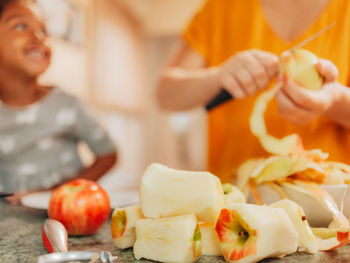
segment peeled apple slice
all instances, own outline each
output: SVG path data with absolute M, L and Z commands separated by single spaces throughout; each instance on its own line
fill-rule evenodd
M 136 221 L 140 219 L 144 218 L 141 209 L 139 205 L 129 206 L 130 207 L 120 208 L 114 209 L 111 220 L 111 230 L 113 239 L 115 244 L 118 248 L 123 249 L 131 247 L 134 245 L 136 239 L 135 228 Z
M 180 215 L 184 214 L 195 213 L 199 221 L 206 222 L 215 222 L 220 211 L 224 204 L 224 196 L 222 186 L 219 178 L 208 172 L 203 172 L 185 171 L 172 169 L 160 164 L 154 163 L 149 166 L 144 173 L 141 180 L 140 195 L 140 202 L 144 216 L 148 218 L 159 218 Z
M 309 225 L 303 210 L 301 206 L 292 201 L 288 199 L 284 199 L 271 204 L 270 207 L 278 208 L 282 208 L 287 214 L 291 220 L 298 232 L 299 236 L 299 248 L 305 249 L 307 253 L 308 252 L 313 254 L 317 252 L 319 248 L 319 245 L 317 239 L 313 233 Z
M 220 248 L 220 241 L 216 231 L 215 230 L 215 225 L 214 223 L 200 222 L 199 224 L 199 228 L 201 233 L 202 243 L 202 255 L 215 256 L 221 256 L 222 254 Z
M 173 263 L 178 262 L 194 262 L 200 257 L 202 248 L 201 247 L 201 234 L 194 214 L 187 215 L 184 215 L 159 219 L 141 219 L 136 222 L 136 241 L 134 247 L 134 255 L 136 259 L 146 258 L 147 259 L 163 262 L 169 262 Z
M 318 57 L 311 52 L 304 49 L 294 49 L 282 53 L 280 57 L 280 70 L 281 74 L 285 74 L 287 78 L 289 78 L 293 80 L 303 87 L 310 90 L 318 90 L 322 87 L 323 79 L 319 74 L 317 70 L 316 65 L 318 62 Z
M 298 246 L 298 233 L 290 219 L 284 210 L 280 208 L 275 208 L 250 204 L 232 204 L 227 208 L 222 209 L 216 224 L 216 228 L 220 241 L 221 250 L 227 262 L 234 262 L 243 263 L 256 262 L 268 257 L 276 257 L 295 252 Z

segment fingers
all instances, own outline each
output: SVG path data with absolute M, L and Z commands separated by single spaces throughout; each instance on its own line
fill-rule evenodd
M 255 85 L 258 90 L 261 90 L 267 87 L 269 83 L 269 74 L 265 68 L 256 57 L 252 56 L 250 56 L 244 61 L 243 62 L 243 66 L 249 75 L 251 80 Z M 248 94 L 251 95 L 253 94 Z
M 238 70 L 235 75 L 236 79 L 240 85 L 241 89 L 248 95 L 252 96 L 253 95 L 257 92 L 258 88 L 258 87 L 253 77 L 249 71 L 243 68 L 242 68 Z
M 316 113 L 300 106 L 294 103 L 283 90 L 279 90 L 276 94 L 276 100 L 278 101 L 278 105 L 279 113 L 282 117 L 291 122 L 295 124 L 302 125 L 306 124 L 313 120 L 313 119 L 317 117 Z
M 238 99 L 242 99 L 246 97 L 246 95 L 241 86 L 237 81 L 232 75 L 225 75 L 224 77 L 223 75 L 222 83 L 226 90 L 230 92 L 231 95 L 233 95 L 233 97 Z
M 278 58 L 273 54 L 256 50 L 251 50 L 239 53 L 238 53 L 223 65 L 221 75 L 221 82 L 225 89 L 227 89 L 235 98 L 243 98 L 247 96 L 251 96 L 268 86 L 270 80 L 277 75 L 278 69 Z
M 257 59 L 264 68 L 267 73 L 268 73 L 269 79 L 271 79 L 277 76 L 278 74 L 279 61 L 279 57 L 277 55 L 270 53 L 258 50 L 253 50 L 252 52 L 253 56 Z
M 8 197 L 5 198 L 7 202 L 8 202 L 12 205 L 19 205 L 21 203 L 21 199 L 22 195 L 17 195 L 16 193 L 15 195 Z
M 316 67 L 320 75 L 324 78 L 325 82 L 329 82 L 336 81 L 338 77 L 338 70 L 337 68 L 331 61 L 323 59 L 319 59 L 319 61 L 316 65 Z
M 292 101 L 301 108 L 309 109 L 315 112 L 321 113 L 325 111 L 329 107 L 330 99 L 329 94 L 327 94 L 328 89 L 322 89 L 318 91 L 314 91 L 308 90 L 300 86 L 292 80 L 287 79 L 282 87 L 282 90 L 288 97 Z

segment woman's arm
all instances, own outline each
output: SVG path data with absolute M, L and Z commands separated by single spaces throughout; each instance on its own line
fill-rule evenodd
M 349 87 L 343 85 L 338 82 L 334 84 L 335 93 L 336 93 L 335 97 L 336 97 L 335 101 L 331 107 L 327 110 L 326 115 L 327 116 L 336 122 L 345 127 L 350 128 L 350 91 Z
M 217 68 L 206 68 L 206 63 L 204 59 L 200 54 L 193 50 L 187 45 L 184 42 L 170 64 L 164 70 L 161 76 L 157 89 L 157 98 L 160 106 L 166 110 L 186 110 L 198 106 L 204 105 L 219 92 L 219 83 L 217 83 Z
M 237 99 L 242 99 L 249 95 L 253 95 L 260 90 L 267 87 L 270 80 L 276 76 L 278 71 L 278 57 L 274 54 L 257 50 L 250 50 L 237 53 L 220 65 L 213 67 L 207 67 L 204 57 L 190 47 L 184 42 L 171 63 L 166 67 L 161 76 L 157 90 L 157 97 L 160 105 L 163 109 L 170 110 L 185 110 L 199 106 L 203 106 L 216 96 L 221 89 L 225 89 Z

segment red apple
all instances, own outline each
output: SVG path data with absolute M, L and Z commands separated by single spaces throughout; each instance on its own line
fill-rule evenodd
M 111 208 L 110 207 L 110 203 L 108 195 L 96 182 L 83 179 L 76 179 L 60 186 L 54 190 L 51 196 L 48 208 L 48 212 L 49 218 L 57 220 L 64 225 L 69 235 L 89 235 L 94 233 L 105 223 L 109 216 Z

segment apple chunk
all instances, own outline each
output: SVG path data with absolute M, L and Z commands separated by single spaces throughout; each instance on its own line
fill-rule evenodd
M 201 233 L 202 241 L 202 255 L 217 256 L 221 256 L 222 254 L 220 248 L 220 241 L 217 233 L 215 230 L 215 225 L 214 223 L 200 222 L 199 224 L 199 228 Z
M 114 210 L 112 215 L 111 222 L 111 230 L 113 239 L 115 244 L 118 248 L 123 249 L 131 247 L 134 245 L 136 239 L 135 228 L 136 221 L 140 219 L 144 218 L 141 209 L 139 205 L 136 205 L 123 208 L 118 208 Z
M 194 214 L 189 214 L 180 216 L 157 219 L 141 219 L 136 222 L 136 241 L 134 245 L 134 255 L 136 259 L 144 258 L 162 262 L 194 262 L 200 257 L 202 248 L 201 247 L 201 235 L 196 218 Z
M 226 206 L 231 203 L 246 203 L 246 198 L 242 191 L 240 190 L 235 186 L 229 183 L 226 183 L 222 185 L 224 193 L 224 200 L 225 206 Z
M 274 257 L 296 252 L 298 245 L 298 233 L 290 219 L 283 209 L 249 204 L 231 204 L 229 208 L 222 209 L 216 224 L 216 228 L 220 241 L 221 250 L 227 262 L 239 262 L 241 263 L 256 262 L 267 257 Z
M 288 199 L 284 199 L 271 204 L 270 207 L 281 208 L 285 211 L 290 218 L 292 222 L 296 228 L 299 234 L 299 248 L 305 249 L 308 253 L 315 253 L 319 250 L 319 245 L 317 239 L 313 233 L 309 225 L 303 210 L 301 206 L 294 202 Z
M 194 213 L 197 217 L 199 221 L 208 222 L 215 222 L 220 211 L 224 204 L 224 196 L 222 187 L 219 178 L 208 172 L 195 172 L 172 169 L 160 164 L 154 163 L 149 166 L 144 173 L 141 180 L 140 195 L 140 202 L 143 214 L 148 218 L 159 218 Z

